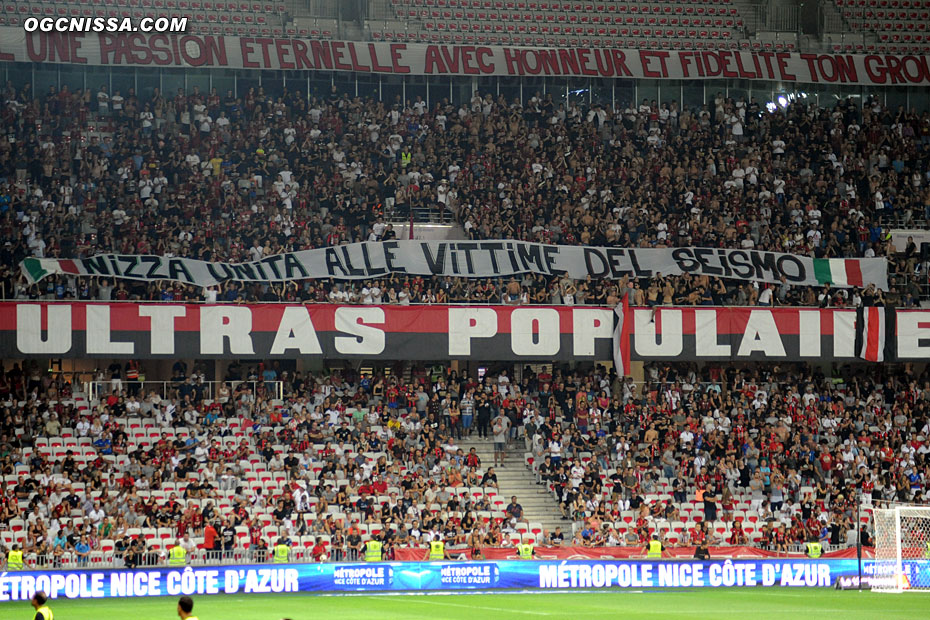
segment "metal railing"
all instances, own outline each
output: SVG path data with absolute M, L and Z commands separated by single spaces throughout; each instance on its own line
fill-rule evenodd
M 154 390 L 161 398 L 175 398 L 185 385 L 190 386 L 199 391 L 202 399 L 216 401 L 219 387 L 228 385 L 230 389 L 230 399 L 234 398 L 235 391 L 241 385 L 246 384 L 256 393 L 261 387 L 269 392 L 270 398 L 279 400 L 284 398 L 284 383 L 280 381 L 206 381 L 188 384 L 184 381 L 132 381 L 123 379 L 84 381 L 84 391 L 90 401 L 99 400 L 109 394 L 120 393 L 124 390 L 131 395 L 142 397 Z
M 451 224 L 456 222 L 455 214 L 444 208 L 438 208 L 433 205 L 412 207 L 412 214 L 411 209 L 405 206 L 400 208 L 385 209 L 385 215 L 394 220 L 395 225 L 394 227 L 400 237 L 406 239 L 405 233 L 408 232 L 409 222 L 411 215 L 415 224 Z M 399 221 L 402 222 L 400 230 L 396 224 Z
M 379 20 L 383 21 L 388 20 L 398 20 L 398 18 L 390 0 L 371 0 L 368 10 L 369 10 L 368 19 L 373 20 Z
M 169 562 L 167 552 L 163 550 L 147 550 L 136 553 L 112 550 L 105 551 L 95 550 L 81 556 L 72 551 L 40 555 L 28 552 L 24 554 L 24 570 L 142 569 L 160 567 L 172 568 L 258 564 L 273 564 L 272 550 L 268 548 L 251 549 L 213 550 L 198 549 L 188 554 L 184 564 L 173 564 Z M 315 558 L 311 547 L 297 545 L 292 547 L 287 560 L 288 564 L 359 562 L 363 561 L 363 553 L 356 549 L 345 549 L 328 547 L 320 559 Z M 463 545 L 445 547 L 452 560 L 471 560 L 471 548 Z M 767 550 L 784 556 L 806 554 L 805 544 L 794 543 L 785 546 L 783 551 Z M 847 544 L 835 545 L 823 544 L 823 552 L 836 551 L 855 547 Z M 393 549 L 389 547 L 383 557 L 384 561 L 395 561 Z M 6 563 L 6 558 L 1 558 L 0 570 L 10 570 Z M 755 544 L 746 546 L 765 549 L 763 545 Z M 690 560 L 687 558 L 667 558 L 668 560 Z M 402 549 L 425 548 L 407 546 Z
M 90 551 L 86 556 L 80 556 L 72 550 L 49 554 L 24 553 L 25 570 L 61 570 L 123 568 L 130 569 L 171 566 L 164 551 L 147 549 L 140 552 L 132 552 L 111 550 L 105 551 Z M 207 551 L 198 549 L 188 555 L 185 565 L 198 566 L 238 564 L 262 564 L 271 562 L 271 552 L 267 549 L 238 549 L 226 551 Z
M 296 16 L 332 19 L 338 19 L 340 14 L 339 9 L 339 0 L 293 0 L 292 10 Z
M 136 304 L 193 305 L 258 306 L 278 304 L 315 306 L 322 305 L 355 306 L 366 306 L 360 301 L 342 302 L 307 300 L 275 300 L 229 301 L 220 299 L 209 302 L 203 299 L 174 300 L 152 299 L 105 300 L 95 299 L 68 299 L 42 298 L 34 299 L 18 298 L 4 299 L 0 300 L 7 303 L 76 304 Z M 379 306 L 487 306 L 541 306 L 560 307 L 611 308 L 605 304 L 591 302 L 568 304 L 546 300 L 541 302 L 531 300 L 527 303 L 507 302 L 504 297 L 502 278 L 486 278 L 493 281 L 497 279 L 499 296 L 492 299 L 470 299 L 466 301 L 449 299 L 444 302 L 431 303 L 412 299 L 404 303 L 390 301 L 386 293 L 383 294 L 382 300 L 370 305 Z M 897 284 L 907 284 L 913 278 L 917 279 L 922 291 L 921 300 L 930 299 L 930 279 L 925 283 L 920 275 L 911 276 L 901 273 L 888 276 Z M 750 308 L 763 308 L 761 306 L 737 305 L 724 303 L 704 306 L 683 303 L 659 304 L 655 307 L 694 308 L 733 308 L 737 307 Z M 793 304 L 779 305 L 765 307 L 806 309 L 816 307 L 812 305 Z M 359 280 L 356 285 L 368 282 Z M 339 282 L 348 286 L 351 282 Z M 799 289 L 807 285 L 797 285 Z M 815 285 L 809 285 L 816 290 Z
M 839 34 L 841 37 L 848 32 L 848 25 L 844 16 L 838 9 L 832 0 L 818 4 L 819 28 L 819 32 L 824 35 L 828 33 L 832 35 Z
M 755 24 L 755 32 L 765 31 L 772 32 L 798 32 L 800 24 L 800 6 L 777 4 L 769 0 L 763 2 L 745 5 L 741 5 L 740 10 L 744 15 L 747 25 Z
M 24 570 L 121 569 L 138 569 L 154 567 L 215 566 L 273 563 L 272 548 L 237 548 L 229 550 L 211 550 L 197 549 L 187 554 L 184 564 L 170 564 L 166 549 L 157 548 L 136 552 L 121 550 L 94 550 L 82 556 L 71 550 L 48 554 L 24 553 Z M 357 549 L 326 546 L 322 558 L 315 559 L 310 546 L 292 545 L 287 563 L 318 563 L 359 562 L 363 560 L 363 553 Z M 470 554 L 471 549 L 466 546 L 446 546 L 451 558 L 457 558 Z M 393 548 L 387 547 L 384 560 L 393 560 Z M 8 570 L 5 557 L 0 559 L 0 569 Z M 400 549 L 426 548 L 403 546 Z
M 881 214 L 879 217 L 879 222 L 883 227 L 892 228 L 900 228 L 924 231 L 930 226 L 930 221 L 926 212 L 922 213 L 918 210 L 912 208 L 911 210 L 897 211 L 890 214 Z

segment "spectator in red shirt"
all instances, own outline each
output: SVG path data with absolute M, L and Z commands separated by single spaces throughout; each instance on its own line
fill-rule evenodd
M 328 554 L 325 546 L 323 542 L 322 538 L 316 538 L 315 543 L 311 550 L 311 556 L 315 562 L 325 562 L 328 558 Z
M 216 557 L 215 551 L 218 551 L 218 545 L 217 543 L 218 533 L 212 522 L 208 522 L 205 527 L 203 533 L 204 542 L 203 543 L 203 549 L 206 550 L 207 557 L 212 559 Z

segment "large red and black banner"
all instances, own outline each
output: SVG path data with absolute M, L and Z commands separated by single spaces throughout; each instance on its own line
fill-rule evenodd
M 94 66 L 202 68 L 269 70 L 321 70 L 396 75 L 476 76 L 542 76 L 653 79 L 739 79 L 807 83 L 886 85 L 930 85 L 930 66 L 925 55 L 803 53 L 767 51 L 707 50 L 649 50 L 585 47 L 528 47 L 499 45 L 402 43 L 315 40 L 286 37 L 245 37 L 193 34 L 139 34 L 26 32 L 21 28 L 0 26 L 0 61 L 67 64 Z
M 0 356 L 6 358 L 31 357 L 60 358 L 279 358 L 312 357 L 334 359 L 431 360 L 472 359 L 484 361 L 613 360 L 614 309 L 589 306 L 342 305 L 320 304 L 230 304 L 1 302 L 0 307 Z M 633 360 L 825 360 L 856 361 L 854 309 L 663 307 L 659 308 L 629 308 L 630 353 Z M 897 360 L 913 360 L 930 358 L 930 311 L 926 310 L 897 311 L 896 332 Z

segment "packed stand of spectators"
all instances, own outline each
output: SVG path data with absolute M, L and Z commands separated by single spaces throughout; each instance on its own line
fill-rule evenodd
M 845 381 L 802 367 L 650 366 L 646 383 L 639 386 L 607 375 L 601 370 L 523 369 L 518 378 L 503 368 L 477 379 L 440 367 L 414 369 L 405 381 L 396 374 L 357 375 L 352 369 L 315 374 L 284 371 L 278 363 L 249 368 L 232 365 L 223 383 L 206 384 L 203 369 L 176 362 L 171 389 L 163 396 L 141 384 L 138 362 L 103 370 L 100 402 L 87 400 L 59 375 L 49 375 L 35 364 L 5 365 L 0 377 L 0 475 L 0 539 L 4 545 L 20 544 L 33 561 L 51 564 L 117 557 L 131 566 L 155 562 L 176 539 L 209 557 L 266 560 L 269 546 L 282 536 L 305 560 L 355 558 L 368 536 L 382 537 L 387 553 L 439 539 L 474 558 L 487 546 L 513 546 L 527 533 L 541 542 L 587 545 L 640 545 L 654 531 L 667 545 L 754 544 L 781 551 L 812 537 L 840 546 L 855 537 L 856 501 L 925 501 L 930 480 L 930 378 L 905 371 L 881 380 L 871 371 L 838 370 Z M 552 493 L 571 529 L 548 532 L 525 522 L 517 499 L 502 497 L 493 466 L 457 444 L 464 438 L 490 436 L 512 454 L 494 466 L 523 467 L 512 453 L 523 454 Z M 271 397 L 279 387 L 285 398 Z
M 149 99 L 108 89 L 17 91 L 8 84 L 3 92 L 3 119 L 8 139 L 0 142 L 0 291 L 5 298 L 188 300 L 355 300 L 359 303 L 427 302 L 600 303 L 607 300 L 615 281 L 569 282 L 527 276 L 520 281 L 465 281 L 449 279 L 393 279 L 360 283 L 304 281 L 277 286 L 230 286 L 206 291 L 172 283 L 110 282 L 68 277 L 51 278 L 28 288 L 15 269 L 23 256 L 82 257 L 104 252 L 168 255 L 237 262 L 287 251 L 404 236 L 385 222 L 423 208 L 458 221 L 472 239 L 509 238 L 552 243 L 644 247 L 695 246 L 763 249 L 824 257 L 888 256 L 893 284 L 889 303 L 913 305 L 928 274 L 915 244 L 897 256 L 887 236 L 888 225 L 909 227 L 930 217 L 930 113 L 887 109 L 874 100 L 819 108 L 802 101 L 769 111 L 761 102 L 718 95 L 697 110 L 648 100 L 615 106 L 564 104 L 538 94 L 521 103 L 479 94 L 468 103 L 352 99 L 338 93 L 308 99 L 297 92 L 272 95 L 252 89 L 242 97 L 215 92 L 154 93 Z M 644 297 L 657 303 L 854 304 L 861 294 L 776 286 L 759 288 L 717 278 L 659 277 L 638 283 Z
M 710 366 L 700 371 L 686 365 L 651 365 L 644 386 L 614 380 L 607 391 L 607 381 L 598 375 L 576 378 L 577 388 L 557 377 L 537 395 L 563 412 L 562 432 L 543 425 L 540 432 L 527 430 L 531 445 L 530 461 L 540 483 L 547 485 L 558 501 L 564 517 L 575 521 L 578 545 L 645 544 L 655 531 L 671 544 L 755 544 L 779 552 L 813 540 L 833 547 L 856 543 L 859 499 L 866 505 L 861 522 L 863 543 L 870 545 L 869 506 L 878 501 L 926 502 L 930 485 L 930 375 L 909 370 L 883 377 L 881 372 L 837 368 L 831 377 L 807 367 L 751 366 Z
M 373 535 L 382 537 L 389 553 L 396 547 L 418 547 L 437 537 L 464 551 L 508 544 L 519 538 L 516 515 L 506 516 L 494 468 L 481 463 L 480 456 L 455 445 L 473 421 L 485 436 L 492 421 L 490 404 L 474 403 L 457 377 L 419 375 L 406 384 L 346 372 L 317 377 L 282 371 L 278 365 L 249 369 L 234 366 L 209 399 L 201 369 L 176 362 L 170 393 L 163 398 L 140 382 L 139 364 L 111 364 L 97 377 L 107 384 L 99 402 L 88 401 L 59 376 L 51 376 L 32 364 L 4 369 L 0 386 L 0 401 L 4 403 L 0 441 L 0 517 L 4 545 L 21 544 L 29 560 L 52 565 L 117 557 L 131 567 L 157 562 L 176 540 L 211 559 L 268 560 L 268 549 L 282 535 L 304 559 L 358 558 L 363 542 Z M 286 399 L 272 399 L 273 386 L 280 384 Z

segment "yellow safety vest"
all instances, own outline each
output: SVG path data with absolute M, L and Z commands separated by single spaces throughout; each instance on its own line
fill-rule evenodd
M 7 566 L 9 570 L 22 570 L 24 565 L 23 560 L 23 551 L 10 551 L 8 554 Z
M 444 541 L 431 541 L 430 544 L 429 560 L 442 560 L 445 558 L 444 547 Z
M 380 541 L 370 540 L 366 543 L 365 556 L 365 562 L 374 562 L 381 561 L 382 557 L 382 544 Z
M 822 553 L 822 547 L 821 543 L 817 542 L 810 542 L 806 544 L 807 548 L 807 553 L 809 557 L 815 559 L 821 557 Z
M 660 541 L 656 540 L 652 540 L 649 542 L 649 546 L 647 554 L 647 558 L 662 558 L 662 545 Z
M 273 563 L 284 563 L 288 562 L 290 547 L 284 544 L 279 544 L 274 547 Z
M 169 565 L 184 565 L 186 562 L 186 558 L 187 552 L 185 548 L 179 545 L 176 545 L 170 549 L 169 556 Z
M 533 559 L 534 545 L 521 543 L 517 545 L 517 549 L 518 553 L 520 559 L 525 560 L 529 560 Z
M 927 542 L 926 545 L 926 550 L 924 554 L 924 557 L 930 559 L 930 542 Z
M 37 613 L 42 615 L 45 620 L 53 620 L 54 616 L 50 608 L 46 605 L 38 608 Z
M 408 165 L 412 162 L 412 153 L 403 153 L 402 151 L 401 156 L 401 163 L 402 167 L 406 167 Z

